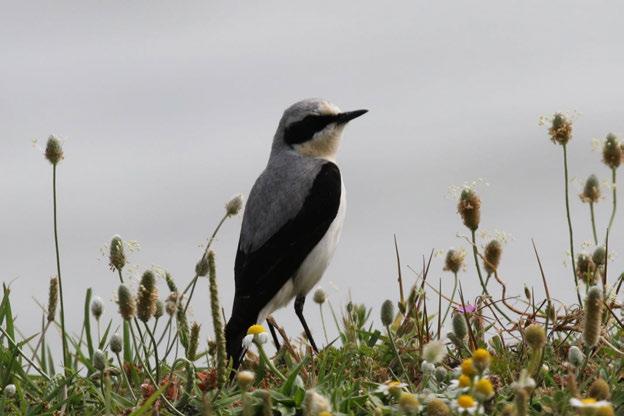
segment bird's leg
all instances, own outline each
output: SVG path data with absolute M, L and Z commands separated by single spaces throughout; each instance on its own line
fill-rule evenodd
M 277 351 L 279 351 L 281 347 L 276 332 L 276 330 L 271 320 L 267 319 L 267 323 L 269 327 L 275 346 Z
M 303 327 L 307 337 L 315 353 L 318 353 L 318 349 L 314 341 L 310 330 L 307 324 L 303 315 L 303 309 L 306 297 L 304 296 L 297 296 L 295 300 L 294 305 L 295 311 Z

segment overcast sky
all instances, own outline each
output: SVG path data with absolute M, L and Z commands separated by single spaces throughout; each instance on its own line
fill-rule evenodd
M 571 270 L 563 265 L 568 243 L 564 209 L 561 148 L 551 144 L 537 118 L 559 110 L 579 112 L 569 150 L 572 181 L 571 198 L 577 250 L 591 238 L 588 208 L 579 201 L 580 184 L 592 172 L 607 180 L 609 172 L 591 146 L 591 138 L 624 132 L 624 46 L 624 3 L 599 1 L 482 1 L 308 2 L 243 2 L 63 1 L 2 3 L 0 22 L 0 280 L 12 283 L 12 298 L 20 327 L 28 334 L 36 330 L 41 316 L 34 299 L 46 303 L 48 278 L 55 273 L 51 192 L 51 168 L 40 152 L 51 132 L 63 138 L 66 157 L 58 169 L 60 246 L 69 326 L 75 330 L 80 324 L 85 290 L 90 287 L 107 302 L 106 319 L 117 316 L 113 301 L 118 282 L 101 253 L 114 233 L 140 243 L 140 251 L 129 256 L 136 278 L 146 267 L 159 266 L 171 271 L 181 287 L 190 280 L 202 246 L 223 213 L 223 205 L 234 193 L 247 193 L 267 162 L 272 137 L 284 108 L 305 97 L 325 97 L 345 109 L 369 108 L 370 112 L 347 127 L 339 157 L 349 201 L 342 241 L 322 284 L 335 306 L 349 298 L 376 307 L 386 298 L 398 299 L 393 234 L 397 233 L 407 284 L 415 280 L 407 265 L 418 269 L 429 251 L 468 246 L 456 235 L 466 235 L 448 187 L 483 178 L 488 184 L 477 188 L 483 200 L 482 230 L 502 230 L 514 237 L 505 248 L 500 273 L 516 294 L 524 283 L 543 293 L 530 239 L 536 239 L 554 297 L 573 299 Z M 233 264 L 241 221 L 238 216 L 225 224 L 215 244 L 222 303 L 229 315 L 233 289 Z M 193 317 L 209 331 L 207 281 L 201 280 L 192 309 Z M 442 270 L 442 257 L 435 258 L 429 278 L 450 290 L 451 277 Z M 300 329 L 290 305 L 275 316 L 294 336 Z M 618 213 L 610 246 L 617 252 L 623 245 L 624 212 Z M 477 281 L 472 267 L 462 274 L 462 284 L 471 295 L 477 294 Z M 603 236 L 611 201 L 598 203 L 598 226 Z M 318 339 L 321 335 L 317 308 L 310 302 L 306 310 Z M 610 265 L 612 279 L 624 269 L 624 260 L 618 254 Z

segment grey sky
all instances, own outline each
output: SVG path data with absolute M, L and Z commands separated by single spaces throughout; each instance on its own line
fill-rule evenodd
M 3 2 L 0 14 L 0 236 L 0 280 L 14 280 L 12 297 L 21 328 L 34 332 L 40 316 L 33 297 L 45 304 L 48 279 L 55 271 L 51 216 L 51 168 L 30 141 L 37 138 L 41 147 L 51 132 L 65 138 L 66 158 L 59 167 L 59 221 L 68 318 L 73 329 L 80 323 L 84 292 L 88 286 L 107 301 L 106 319 L 116 315 L 112 301 L 117 282 L 100 251 L 115 233 L 140 242 L 142 251 L 130 257 L 137 274 L 152 264 L 171 270 L 180 285 L 188 283 L 204 242 L 222 214 L 224 201 L 237 192 L 247 193 L 266 162 L 274 130 L 284 108 L 299 99 L 312 96 L 325 97 L 344 109 L 368 108 L 370 112 L 347 128 L 339 158 L 350 202 L 342 242 L 322 284 L 335 304 L 343 304 L 350 291 L 353 299 L 374 306 L 398 295 L 392 237 L 397 234 L 404 264 L 420 268 L 421 256 L 433 249 L 466 246 L 455 234 L 466 233 L 456 213 L 456 200 L 447 198 L 448 186 L 484 177 L 491 186 L 478 188 L 483 200 L 482 229 L 504 230 L 515 238 L 505 248 L 500 274 L 518 294 L 524 282 L 543 292 L 529 239 L 536 238 L 554 295 L 572 299 L 571 272 L 562 265 L 567 246 L 562 187 L 561 149 L 551 144 L 537 117 L 559 110 L 580 111 L 570 149 L 571 176 L 582 180 L 593 171 L 606 180 L 608 171 L 591 147 L 591 138 L 624 131 L 624 47 L 624 6 L 621 2 L 539 1 L 423 2 L 292 2 L 81 2 Z M 233 263 L 240 224 L 238 217 L 226 223 L 215 245 L 223 305 L 229 314 L 232 293 Z M 587 207 L 578 200 L 579 185 L 572 184 L 572 200 L 577 247 L 591 238 Z M 207 281 L 200 282 L 191 312 L 209 330 Z M 624 214 L 619 211 L 611 244 L 617 252 L 623 244 Z M 450 286 L 450 276 L 442 271 L 442 258 L 436 258 L 430 279 Z M 300 329 L 290 308 L 275 315 L 295 335 Z M 470 293 L 477 294 L 477 278 L 470 267 L 461 280 Z M 600 230 L 606 226 L 609 200 L 598 204 Z M 611 264 L 612 278 L 624 268 L 620 255 Z M 310 302 L 307 312 L 317 322 L 318 311 Z M 406 280 L 413 283 L 413 274 L 405 267 Z M 313 330 L 321 337 L 318 321 Z

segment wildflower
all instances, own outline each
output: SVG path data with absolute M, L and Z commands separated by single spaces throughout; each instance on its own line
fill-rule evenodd
M 126 263 L 126 259 L 124 251 L 123 241 L 119 235 L 113 236 L 110 244 L 109 259 L 109 263 L 112 268 L 118 270 L 122 270 Z
M 376 390 L 377 393 L 381 393 L 385 395 L 389 394 L 395 397 L 399 396 L 405 387 L 407 387 L 407 384 L 396 381 L 389 381 L 383 384 L 380 384 Z
M 399 399 L 399 406 L 404 413 L 410 414 L 414 414 L 422 408 L 418 399 L 414 394 L 407 392 L 401 392 Z
M 577 260 L 576 264 L 578 277 L 587 284 L 591 285 L 595 284 L 596 274 L 596 266 L 592 258 L 586 254 L 582 253 L 577 256 Z
M 584 322 L 583 338 L 587 347 L 594 347 L 598 342 L 601 330 L 601 317 L 603 308 L 602 297 L 602 291 L 598 286 L 594 286 L 589 289 L 586 298 L 584 308 L 585 317 Z
M 568 351 L 568 361 L 573 365 L 576 367 L 580 367 L 582 364 L 585 358 L 583 352 L 576 346 L 571 346 Z
M 91 311 L 96 320 L 99 320 L 103 312 L 103 303 L 101 298 L 99 297 L 95 297 L 92 302 L 91 305 Z
M 600 407 L 596 410 L 595 415 L 596 416 L 614 416 L 615 414 L 612 404 L 608 404 Z
M 603 161 L 606 165 L 612 169 L 617 169 L 621 163 L 622 155 L 622 150 L 618 139 L 613 133 L 609 133 L 606 138 L 603 148 Z
M 457 250 L 450 248 L 447 253 L 445 260 L 445 266 L 443 270 L 450 271 L 456 275 L 464 265 L 464 260 L 467 253 L 463 250 Z
M 60 140 L 56 137 L 54 135 L 50 135 L 47 142 L 45 152 L 45 156 L 52 165 L 57 165 L 64 157 L 63 151 Z
M 144 322 L 146 322 L 154 315 L 156 308 L 156 302 L 158 295 L 154 273 L 148 269 L 142 276 L 137 296 L 137 317 Z
M 13 384 L 9 384 L 7 385 L 6 385 L 3 391 L 5 397 L 10 398 L 14 397 L 16 393 L 16 386 Z
M 532 324 L 525 328 L 524 333 L 527 344 L 534 350 L 541 350 L 546 343 L 546 336 L 544 328 L 540 325 L 536 324 Z
M 576 408 L 585 409 L 596 409 L 609 406 L 612 404 L 604 399 L 599 401 L 593 398 L 589 397 L 584 399 L 572 398 L 570 400 L 570 405 Z
M 445 359 L 447 352 L 445 346 L 443 342 L 438 340 L 434 340 L 427 343 L 423 348 L 422 358 L 427 362 L 434 364 L 438 364 Z
M 226 212 L 228 216 L 234 216 L 238 214 L 242 207 L 244 201 L 243 200 L 243 195 L 241 194 L 237 194 L 228 201 L 225 206 Z
M 392 302 L 393 301 L 387 300 L 383 302 L 381 309 L 380 315 L 382 324 L 386 327 L 390 326 L 392 323 L 394 319 L 394 306 Z
M 477 310 L 476 306 L 471 304 L 465 304 L 464 306 L 460 305 L 457 307 L 456 308 L 457 312 L 466 314 L 473 313 Z
M 489 242 L 486 246 L 484 252 L 484 267 L 487 273 L 490 274 L 495 273 L 497 269 L 500 262 L 502 251 L 502 245 L 498 240 L 494 239 Z
M 98 370 L 103 371 L 106 367 L 106 358 L 104 352 L 98 349 L 94 352 L 93 357 L 93 367 L 97 369 Z
M 473 352 L 472 359 L 474 366 L 481 373 L 486 370 L 489 366 L 491 362 L 491 354 L 487 350 L 483 348 L 479 348 Z
M 421 366 L 421 371 L 426 374 L 431 374 L 435 372 L 436 368 L 434 364 L 427 361 L 422 361 Z
M 110 342 L 110 348 L 113 353 L 117 354 L 121 352 L 123 343 L 122 341 L 122 337 L 117 333 L 111 337 Z
M 177 287 L 173 279 L 173 278 L 169 272 L 166 272 L 165 275 L 165 280 L 170 292 L 178 292 Z
M 428 402 L 426 406 L 426 416 L 450 416 L 451 412 L 449 408 L 443 400 L 437 398 Z
M 598 246 L 594 251 L 592 255 L 592 259 L 594 263 L 598 266 L 602 266 L 606 264 L 607 257 L 606 252 L 606 250 L 604 246 Z
M 331 406 L 328 400 L 323 396 L 318 393 L 315 390 L 311 389 L 306 391 L 302 405 L 303 411 L 304 416 L 320 416 L 321 412 L 331 412 Z
M 313 297 L 313 301 L 318 304 L 321 305 L 325 302 L 326 298 L 326 294 L 323 290 L 322 288 L 318 288 L 314 293 Z
M 512 383 L 512 387 L 516 390 L 523 390 L 530 394 L 536 386 L 536 382 L 533 378 L 529 376 L 527 369 L 522 369 L 518 381 Z
M 474 387 L 475 395 L 480 401 L 486 401 L 494 396 L 494 388 L 491 382 L 488 378 L 482 378 L 476 382 Z
M 239 371 L 237 375 L 237 382 L 240 389 L 244 391 L 248 390 L 248 389 L 254 381 L 255 379 L 255 375 L 252 371 Z
M 596 203 L 600 200 L 601 194 L 600 184 L 598 179 L 596 175 L 592 174 L 587 179 L 584 186 L 583 191 L 579 196 L 583 203 Z
M 135 300 L 126 285 L 119 285 L 118 294 L 118 298 L 119 312 L 124 320 L 130 320 L 135 316 L 136 312 L 136 305 Z
M 218 388 L 217 387 L 217 376 L 216 369 L 212 369 L 210 370 L 202 370 L 196 374 L 199 381 L 198 386 L 201 391 L 204 392 Z
M 603 378 L 598 378 L 590 385 L 589 390 L 589 396 L 594 399 L 599 400 L 605 400 L 609 399 L 610 395 L 610 389 L 608 384 Z
M 167 298 L 165 302 L 165 309 L 166 313 L 170 316 L 172 316 L 176 313 L 179 295 L 177 292 L 171 292 L 169 296 Z
M 49 322 L 54 321 L 57 307 L 58 303 L 58 277 L 51 277 L 49 284 L 49 294 L 47 315 L 47 319 Z
M 458 211 L 463 220 L 464 225 L 471 230 L 474 231 L 479 227 L 480 217 L 480 211 L 481 201 L 477 194 L 471 189 L 467 188 L 462 191 L 458 205 Z
M 470 376 L 464 374 L 460 374 L 458 378 L 454 380 L 451 381 L 450 386 L 451 390 L 458 390 L 466 391 L 470 388 L 472 384 L 472 380 Z
M 242 344 L 243 348 L 248 349 L 253 341 L 254 342 L 261 345 L 265 344 L 268 340 L 268 336 L 263 326 L 258 324 L 253 324 L 255 325 L 250 326 L 247 332 L 247 334 L 243 339 Z
M 470 395 L 466 394 L 461 394 L 456 400 L 456 404 L 458 408 L 461 413 L 466 413 L 473 414 L 477 409 L 478 404 L 476 400 Z
M 564 115 L 560 113 L 556 113 L 553 117 L 551 126 L 548 131 L 550 136 L 553 143 L 562 145 L 566 145 L 571 138 L 572 129 L 572 125 L 571 121 L 567 119 Z
M 477 373 L 477 369 L 476 369 L 472 358 L 466 358 L 468 359 L 464 359 L 460 365 L 461 371 L 461 373 L 469 377 L 474 377 Z

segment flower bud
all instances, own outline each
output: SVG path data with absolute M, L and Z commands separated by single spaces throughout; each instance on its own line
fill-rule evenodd
M 608 383 L 602 378 L 598 378 L 590 385 L 589 390 L 589 396 L 594 399 L 598 401 L 604 400 L 608 400 L 610 396 L 610 388 Z
M 586 254 L 582 253 L 577 256 L 576 269 L 577 274 L 579 278 L 588 285 L 592 285 L 595 284 L 596 276 L 596 267 L 591 257 Z
M 562 113 L 557 113 L 553 115 L 551 127 L 549 129 L 549 134 L 553 143 L 563 145 L 567 144 L 571 138 L 572 130 L 572 125 L 571 121 L 567 119 Z
M 481 203 L 480 199 L 472 189 L 464 189 L 461 194 L 458 206 L 458 211 L 462 219 L 465 226 L 474 232 L 479 227 L 480 217 L 480 209 Z
M 150 270 L 146 270 L 142 276 L 137 296 L 137 316 L 141 321 L 146 322 L 154 315 L 156 308 L 156 302 L 158 295 L 156 285 L 155 274 Z
M 178 292 L 177 287 L 174 281 L 173 282 L 173 278 L 169 272 L 167 272 L 166 271 L 165 276 L 166 283 L 171 293 L 172 292 Z
M 601 194 L 600 184 L 598 179 L 595 174 L 591 174 L 587 179 L 585 183 L 583 191 L 580 195 L 581 200 L 586 203 L 596 203 L 600 200 Z
M 622 150 L 618 139 L 613 133 L 609 133 L 604 144 L 603 149 L 603 161 L 606 165 L 612 169 L 617 169 L 621 163 L 622 157 Z
M 253 372 L 249 371 L 239 371 L 237 375 L 237 382 L 240 389 L 244 391 L 247 391 L 248 389 L 253 383 L 255 379 L 255 375 Z
M 435 376 L 436 380 L 441 381 L 445 381 L 448 375 L 448 372 L 445 367 L 441 366 L 435 369 Z
M 98 349 L 94 352 L 93 357 L 93 366 L 98 370 L 103 371 L 106 367 L 106 359 L 105 354 L 100 350 Z
M 326 294 L 323 290 L 322 288 L 318 288 L 314 293 L 313 298 L 314 302 L 320 305 L 322 305 L 326 300 Z
M 538 324 L 530 324 L 525 330 L 525 339 L 528 345 L 534 350 L 541 350 L 545 346 L 546 342 L 546 336 L 544 328 Z
M 231 200 L 227 202 L 225 206 L 226 212 L 228 216 L 234 216 L 238 214 L 242 207 L 243 203 L 243 194 L 239 194 L 234 196 Z
M 380 315 L 382 324 L 387 327 L 391 325 L 394 319 L 394 305 L 392 301 L 391 300 L 387 300 L 383 302 Z
M 16 386 L 13 384 L 9 384 L 7 385 L 6 385 L 3 391 L 5 397 L 10 398 L 14 397 L 16 393 Z
M 593 254 L 592 257 L 593 262 L 598 266 L 601 266 L 606 264 L 606 250 L 604 246 L 600 246 L 595 249 Z
M 58 303 L 58 277 L 51 277 L 49 284 L 49 294 L 47 315 L 47 319 L 49 322 L 54 321 L 57 307 Z
M 484 256 L 485 258 L 484 263 L 484 267 L 487 273 L 490 274 L 494 273 L 497 269 L 500 262 L 500 258 L 502 253 L 502 247 L 501 243 L 497 240 L 491 240 L 486 246 L 484 252 Z
M 50 135 L 47 142 L 45 152 L 45 156 L 52 165 L 56 165 L 64 158 L 63 151 L 60 140 L 53 135 Z
M 103 303 L 101 298 L 99 297 L 95 297 L 92 302 L 91 305 L 91 312 L 97 321 L 98 320 L 99 320 L 103 312 Z
M 466 337 L 467 333 L 467 327 L 466 320 L 464 314 L 458 313 L 454 313 L 452 319 L 452 326 L 454 335 L 460 340 L 462 340 Z
M 571 346 L 568 351 L 568 360 L 572 365 L 576 367 L 580 367 L 584 361 L 585 358 L 583 352 L 576 346 Z
M 584 341 L 587 347 L 593 347 L 598 343 L 601 330 L 601 319 L 603 307 L 603 302 L 602 291 L 598 286 L 592 286 L 589 290 L 586 297 L 584 308 L 584 315 L 585 313 L 583 336 Z
M 124 320 L 130 320 L 135 316 L 136 312 L 136 303 L 134 298 L 125 284 L 121 284 L 118 289 L 118 298 L 119 312 Z
M 456 274 L 460 271 L 464 264 L 465 252 L 462 250 L 449 249 L 446 255 L 445 261 L 445 265 L 444 270 L 449 271 Z
M 199 338 L 200 326 L 197 322 L 193 322 L 191 326 L 190 332 L 189 345 L 187 353 L 187 357 L 190 361 L 194 361 L 196 358 Z
M 126 257 L 125 257 L 123 241 L 119 235 L 113 236 L 110 244 L 109 255 L 109 263 L 112 268 L 118 270 L 122 270 L 126 263 Z
M 117 333 L 111 337 L 110 342 L 110 348 L 113 353 L 118 354 L 122 351 L 122 346 L 123 344 L 122 337 Z

